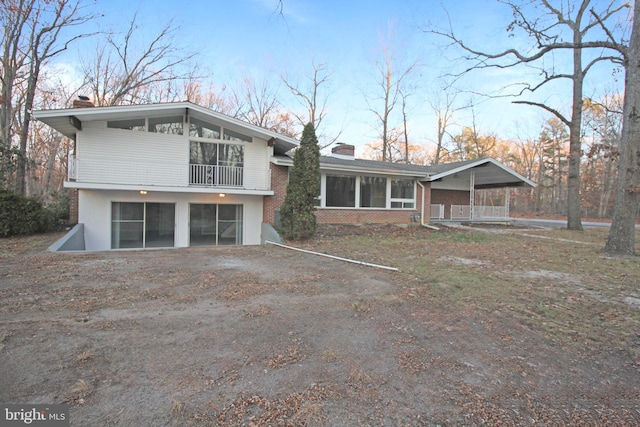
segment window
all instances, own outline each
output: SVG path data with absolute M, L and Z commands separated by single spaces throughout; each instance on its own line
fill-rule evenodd
M 242 145 L 226 144 L 222 144 L 199 141 L 190 141 L 190 184 L 197 185 L 243 186 L 244 147 Z
M 190 246 L 196 246 L 219 245 L 238 245 L 242 244 L 243 214 L 243 205 L 194 204 L 190 204 Z
M 112 202 L 112 227 L 111 231 L 112 249 L 129 248 L 162 247 L 174 247 L 175 205 L 171 203 L 130 203 Z
M 107 127 L 109 128 L 131 130 L 142 131 L 146 131 L 145 121 L 144 117 L 137 119 L 131 119 L 123 120 L 107 121 Z
M 414 191 L 415 187 L 414 181 L 405 179 L 391 179 L 391 208 L 413 209 L 415 205 Z
M 356 176 L 344 176 L 326 175 L 326 207 L 355 207 L 355 200 Z
M 251 143 L 252 142 L 252 138 L 250 137 L 237 132 L 232 131 L 228 129 L 224 129 L 223 135 L 223 139 L 233 141 L 247 142 Z
M 183 116 L 171 116 L 169 117 L 156 117 L 148 119 L 149 132 L 183 135 Z
M 190 117 L 189 135 L 193 137 L 199 137 L 211 139 L 220 139 L 221 131 L 220 126 L 214 125 L 198 119 L 193 117 Z
M 157 117 L 145 119 L 145 118 L 130 119 L 107 121 L 107 128 L 144 131 L 148 130 L 150 132 L 181 135 L 183 134 L 183 116 L 171 116 L 169 117 Z
M 386 208 L 386 185 L 387 179 L 383 177 L 365 177 L 360 177 L 360 207 L 367 207 Z

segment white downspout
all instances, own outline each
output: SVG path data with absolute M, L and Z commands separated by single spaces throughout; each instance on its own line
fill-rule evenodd
M 418 179 L 417 184 L 421 187 L 422 191 L 421 213 L 421 226 L 429 228 L 435 230 L 439 230 L 439 228 L 431 225 L 424 222 L 424 213 L 425 207 L 424 209 L 425 192 L 425 188 Z

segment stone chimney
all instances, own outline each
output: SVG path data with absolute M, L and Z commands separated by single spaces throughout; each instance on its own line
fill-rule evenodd
M 94 107 L 94 105 L 87 96 L 79 95 L 78 98 L 73 100 L 73 108 L 77 108 Z
M 338 158 L 355 160 L 355 149 L 354 145 L 347 144 L 343 143 L 338 143 L 331 149 L 332 156 Z

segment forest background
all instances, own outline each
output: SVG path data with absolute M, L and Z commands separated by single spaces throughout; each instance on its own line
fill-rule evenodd
M 141 3 L 64 0 L 2 0 L 0 13 L 3 25 L 0 168 L 0 186 L 51 204 L 67 202 L 63 186 L 73 142 L 30 117 L 33 110 L 69 107 L 78 96 L 87 96 L 96 106 L 121 105 L 188 100 L 214 110 L 293 137 L 299 137 L 305 123 L 312 122 L 324 151 L 339 141 L 357 146 L 358 157 L 416 164 L 434 164 L 492 156 L 539 185 L 535 188 L 512 193 L 512 211 L 566 216 L 569 184 L 570 128 L 562 118 L 569 115 L 573 106 L 568 76 L 574 52 L 568 49 L 554 51 L 540 62 L 488 66 L 488 60 L 465 49 L 457 35 L 488 51 L 516 49 L 530 54 L 546 42 L 527 25 L 540 23 L 560 41 L 571 36 L 544 7 L 547 2 L 463 1 L 454 5 L 404 0 L 400 2 L 329 2 L 321 8 L 310 1 L 245 0 L 237 2 L 194 2 L 187 6 L 170 1 Z M 612 216 L 616 188 L 624 93 L 624 72 L 622 60 L 604 49 L 583 54 L 590 70 L 583 83 L 580 132 L 580 214 L 597 219 Z M 569 17 L 586 3 L 595 12 L 584 17 L 592 32 L 589 37 L 628 43 L 634 8 L 622 1 L 552 1 Z M 526 4 L 539 6 L 525 11 Z

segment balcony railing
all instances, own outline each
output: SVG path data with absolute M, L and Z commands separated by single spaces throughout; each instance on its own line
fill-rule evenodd
M 190 164 L 189 184 L 192 185 L 219 187 L 243 187 L 243 167 L 194 164 Z

